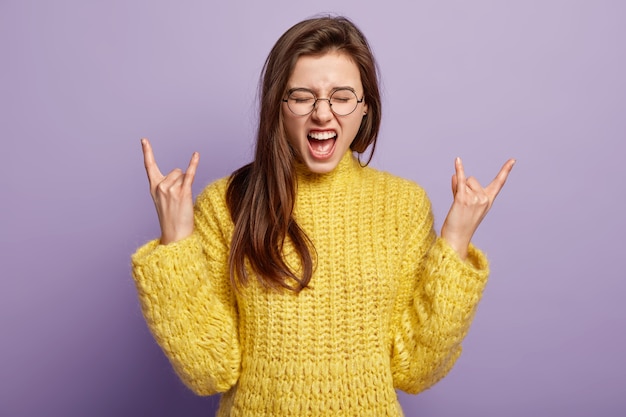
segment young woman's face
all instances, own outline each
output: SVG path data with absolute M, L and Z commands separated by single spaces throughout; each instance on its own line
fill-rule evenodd
M 282 111 L 286 136 L 301 162 L 312 172 L 321 174 L 332 172 L 349 148 L 359 129 L 362 119 L 367 111 L 365 100 L 357 104 L 353 112 L 343 116 L 333 113 L 327 100 L 318 100 L 314 110 L 303 117 L 293 113 L 285 101 L 282 106 Z M 287 85 L 288 92 L 285 96 L 297 89 L 291 96 L 302 100 L 307 89 L 318 98 L 329 98 L 336 90 L 333 100 L 337 99 L 335 109 L 340 108 L 339 102 L 350 97 L 349 89 L 353 90 L 358 101 L 365 97 L 358 68 L 348 55 L 337 52 L 330 52 L 320 56 L 303 56 L 298 59 Z

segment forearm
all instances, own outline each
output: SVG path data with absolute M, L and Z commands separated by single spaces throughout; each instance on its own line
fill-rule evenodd
M 153 241 L 139 250 L 133 257 L 133 272 L 143 312 L 150 330 L 183 381 L 197 393 L 206 395 L 225 391 L 237 381 L 239 369 L 239 350 L 237 328 L 237 314 L 233 297 L 228 284 L 228 279 L 216 279 L 222 272 L 213 263 L 203 252 L 197 237 L 193 237 L 165 246 Z M 216 276 L 208 276 L 212 271 Z
M 411 307 L 404 310 L 400 320 L 400 328 L 395 337 L 392 364 L 396 386 L 408 392 L 417 393 L 429 387 L 445 376 L 461 353 L 461 343 L 468 331 L 487 279 L 488 269 L 486 258 L 477 250 L 470 245 L 466 261 L 461 260 L 454 250 L 443 239 L 438 239 L 424 258 L 419 280 L 415 287 Z

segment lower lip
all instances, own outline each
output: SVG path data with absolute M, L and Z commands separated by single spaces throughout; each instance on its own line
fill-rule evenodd
M 336 146 L 337 139 L 333 139 L 327 139 L 329 140 L 333 140 L 333 144 L 331 148 L 326 152 L 321 153 L 312 148 L 312 147 L 309 140 L 309 149 L 310 153 L 315 159 L 320 160 L 326 160 L 331 158 L 334 153 Z

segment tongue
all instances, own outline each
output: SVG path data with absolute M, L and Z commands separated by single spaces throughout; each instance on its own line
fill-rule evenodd
M 309 140 L 310 146 L 312 150 L 316 153 L 323 154 L 330 152 L 334 144 L 334 140 L 332 139 L 329 139 L 325 140 Z

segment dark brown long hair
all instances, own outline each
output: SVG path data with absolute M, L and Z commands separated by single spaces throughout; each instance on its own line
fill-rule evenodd
M 234 225 L 229 261 L 231 281 L 236 288 L 248 281 L 246 266 L 250 267 L 263 285 L 274 289 L 285 288 L 298 292 L 307 286 L 313 274 L 315 248 L 293 217 L 293 211 L 296 193 L 295 153 L 288 142 L 284 131 L 281 106 L 291 74 L 296 62 L 301 56 L 320 55 L 333 51 L 344 53 L 351 57 L 359 69 L 368 111 L 350 147 L 352 151 L 363 154 L 368 147 L 372 146 L 367 163 L 371 160 L 374 151 L 381 120 L 381 104 L 376 63 L 368 43 L 361 31 L 348 18 L 327 16 L 303 21 L 290 28 L 277 41 L 266 60 L 260 79 L 260 113 L 254 161 L 231 174 L 227 192 L 227 202 Z M 300 266 L 296 272 L 287 265 L 283 257 L 285 238 L 290 240 L 300 260 Z

